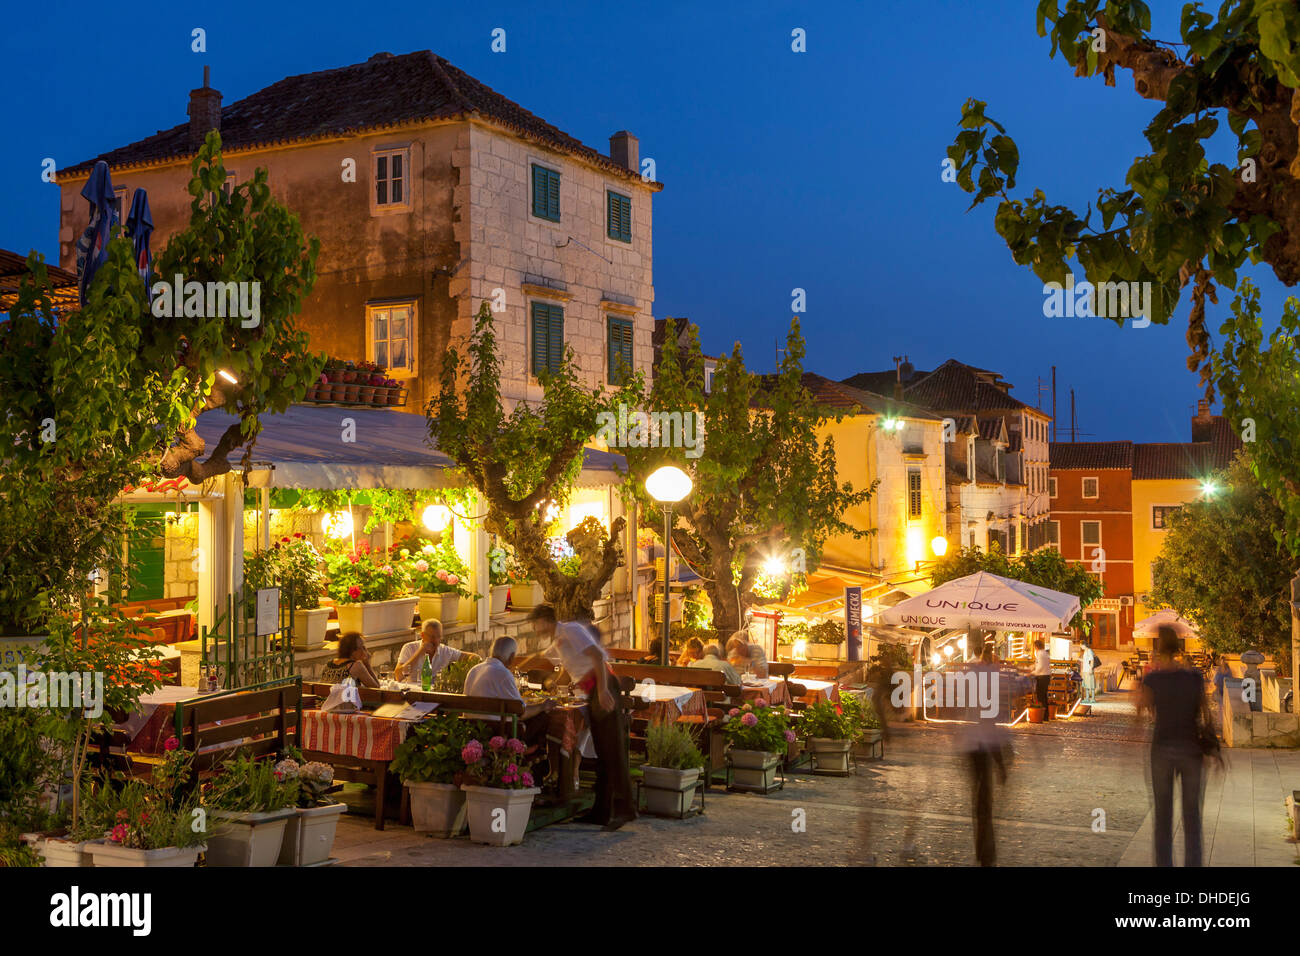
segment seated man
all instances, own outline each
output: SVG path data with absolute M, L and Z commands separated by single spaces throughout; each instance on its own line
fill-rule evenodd
M 420 683 L 423 663 L 426 658 L 430 661 L 434 678 L 449 664 L 463 657 L 468 657 L 478 660 L 477 655 L 455 649 L 442 644 L 442 624 L 437 620 L 429 620 L 423 624 L 420 639 L 405 644 L 400 653 L 394 676 L 398 682 Z
M 506 699 L 524 702 L 513 669 L 517 654 L 517 643 L 513 637 L 499 637 L 493 641 L 489 658 L 473 667 L 467 674 L 463 693 L 467 696 Z M 527 747 L 526 754 L 532 757 L 537 748 L 545 746 L 549 722 L 540 715 L 520 725 L 520 737 Z M 534 778 L 539 781 L 544 780 L 549 772 L 549 760 L 544 759 L 534 767 Z M 470 715 L 466 716 L 484 719 L 489 715 Z
M 692 662 L 688 666 L 692 668 L 710 669 L 723 673 L 726 678 L 728 684 L 741 685 L 741 679 L 735 668 L 723 658 L 723 649 L 716 643 L 711 643 L 703 648 L 703 656 L 698 660 Z

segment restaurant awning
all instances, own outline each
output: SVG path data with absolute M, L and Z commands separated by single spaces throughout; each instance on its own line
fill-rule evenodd
M 367 488 L 434 489 L 462 484 L 451 458 L 431 446 L 425 416 L 389 409 L 304 404 L 292 406 L 283 413 L 262 416 L 262 430 L 253 449 L 248 486 L 299 489 L 363 489 Z M 587 449 L 578 486 L 593 487 L 619 483 L 624 459 L 620 455 Z M 208 449 L 214 448 L 224 430 L 236 420 L 221 408 L 200 415 L 197 428 Z

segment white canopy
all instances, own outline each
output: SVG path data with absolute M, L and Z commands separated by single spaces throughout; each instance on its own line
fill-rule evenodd
M 984 572 L 978 572 L 945 583 L 927 593 L 878 611 L 877 618 L 881 623 L 913 627 L 974 628 L 1009 631 L 1065 631 L 1080 608 L 1080 601 L 1076 596 Z
M 1154 637 L 1158 628 L 1162 626 L 1171 626 L 1176 630 L 1180 638 L 1199 638 L 1199 634 L 1194 625 L 1180 616 L 1172 609 L 1163 609 L 1135 624 L 1134 629 L 1134 636 Z

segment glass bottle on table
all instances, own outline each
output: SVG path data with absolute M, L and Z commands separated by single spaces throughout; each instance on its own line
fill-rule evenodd
M 433 672 L 431 662 L 429 656 L 425 654 L 422 661 L 421 668 L 421 687 L 426 692 L 431 690 L 433 678 Z

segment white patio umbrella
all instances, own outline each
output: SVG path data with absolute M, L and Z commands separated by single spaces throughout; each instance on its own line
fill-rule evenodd
M 877 612 L 877 618 L 881 623 L 910 627 L 970 628 L 1007 631 L 1065 631 L 1080 608 L 1079 597 L 985 572 L 979 572 L 944 583 L 928 592 Z
M 1157 629 L 1162 626 L 1169 626 L 1174 628 L 1180 638 L 1185 639 L 1199 639 L 1200 635 L 1194 625 L 1180 616 L 1172 609 L 1163 609 L 1135 624 L 1133 634 L 1135 638 L 1152 639 L 1156 636 Z

